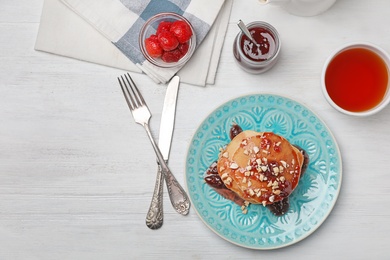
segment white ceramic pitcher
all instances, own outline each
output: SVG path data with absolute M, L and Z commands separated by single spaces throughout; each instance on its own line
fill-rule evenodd
M 295 15 L 302 16 L 314 16 L 319 14 L 325 11 L 331 7 L 336 1 L 337 0 L 260 0 L 258 1 L 262 4 L 272 4 L 279 5 L 290 13 Z

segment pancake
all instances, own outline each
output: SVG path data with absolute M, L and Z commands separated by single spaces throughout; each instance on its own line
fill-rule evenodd
M 296 187 L 299 181 L 304 160 L 303 154 L 286 139 L 272 132 L 257 132 L 249 130 L 242 132 L 235 136 L 232 140 L 221 152 L 218 159 L 217 164 L 218 175 L 220 176 L 226 187 L 234 192 L 240 197 L 246 201 L 253 204 L 262 204 L 265 206 L 280 201 L 289 196 Z

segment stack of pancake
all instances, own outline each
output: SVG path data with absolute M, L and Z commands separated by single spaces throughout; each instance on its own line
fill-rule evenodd
M 234 192 L 240 197 L 249 203 L 268 205 L 282 200 L 290 195 L 297 185 L 301 174 L 304 157 L 300 150 L 291 144 L 284 138 L 271 132 L 257 132 L 248 130 L 242 132 L 235 136 L 227 146 L 220 153 L 217 164 L 218 174 L 227 188 Z

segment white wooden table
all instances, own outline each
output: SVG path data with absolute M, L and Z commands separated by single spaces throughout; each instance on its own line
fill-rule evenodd
M 307 239 L 283 249 L 268 251 L 257 251 L 236 246 L 222 239 L 206 227 L 193 210 L 185 218 L 174 212 L 165 192 L 165 221 L 161 230 L 151 231 L 145 225 L 145 215 L 150 203 L 156 174 L 155 156 L 143 128 L 134 123 L 115 78 L 124 71 L 35 51 L 33 48 L 38 29 L 43 0 L 24 0 L 14 1 L 0 0 L 0 259 L 149 259 L 153 258 L 172 259 L 209 259 L 213 258 L 244 259 L 368 259 L 384 259 L 390 257 L 389 239 L 390 223 L 389 153 L 390 141 L 390 106 L 379 114 L 366 118 L 349 117 L 335 111 L 325 100 L 320 90 L 320 75 L 324 61 L 336 47 L 352 41 L 370 41 L 390 52 L 390 2 L 386 0 L 367 1 L 359 0 L 339 0 L 331 9 L 319 16 L 305 18 L 290 15 L 278 7 L 260 6 L 256 0 L 235 0 L 215 85 L 210 85 L 205 88 L 182 84 L 179 93 L 176 123 L 169 166 L 183 185 L 186 153 L 193 134 L 202 120 L 217 106 L 237 96 L 250 93 L 271 93 L 285 95 L 303 103 L 319 115 L 332 131 L 340 147 L 343 161 L 343 182 L 338 202 L 324 224 Z M 272 70 L 262 75 L 249 75 L 237 67 L 232 57 L 232 42 L 238 31 L 236 23 L 240 18 L 245 21 L 264 20 L 275 26 L 282 37 L 282 51 L 280 60 Z M 142 90 L 153 114 L 151 125 L 153 135 L 157 136 L 166 86 L 154 84 L 146 75 L 132 74 L 135 80 Z

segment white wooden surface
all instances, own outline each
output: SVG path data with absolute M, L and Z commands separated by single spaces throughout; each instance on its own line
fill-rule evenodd
M 389 239 L 390 223 L 389 153 L 390 141 L 390 107 L 370 118 L 353 118 L 338 113 L 327 104 L 320 90 L 320 75 L 324 61 L 335 48 L 350 41 L 370 41 L 390 52 L 390 2 L 386 0 L 367 1 L 361 0 L 340 0 L 326 13 L 310 18 L 292 16 L 278 7 L 260 6 L 256 0 L 235 0 L 215 85 L 203 88 L 182 84 L 179 94 L 177 116 L 170 162 L 171 169 L 184 186 L 185 155 L 192 135 L 199 124 L 212 110 L 223 102 L 242 94 L 266 92 L 285 95 L 304 103 L 320 116 L 333 132 L 339 144 L 343 159 L 343 185 L 338 201 L 330 216 L 315 233 L 297 244 L 279 250 L 258 251 L 241 248 L 223 240 L 206 227 L 193 210 L 185 217 L 176 214 L 165 195 L 165 220 L 163 228 L 156 231 L 149 230 L 144 223 L 154 184 L 156 168 L 155 157 L 143 128 L 134 123 L 116 81 L 116 77 L 124 72 L 119 70 L 35 51 L 33 47 L 37 33 L 43 0 L 0 1 L 0 259 L 149 259 L 153 258 L 172 259 L 250 258 L 266 259 L 384 259 L 390 257 Z M 272 70 L 262 75 L 250 75 L 237 68 L 232 56 L 232 42 L 238 31 L 236 24 L 239 18 L 245 21 L 264 20 L 274 25 L 282 36 L 282 57 Z M 134 78 L 142 90 L 153 114 L 151 125 L 153 134 L 157 136 L 165 87 L 154 84 L 146 75 L 134 74 Z

